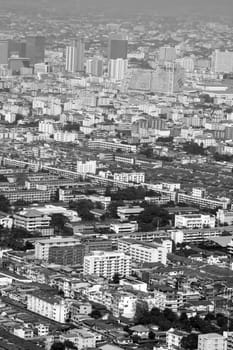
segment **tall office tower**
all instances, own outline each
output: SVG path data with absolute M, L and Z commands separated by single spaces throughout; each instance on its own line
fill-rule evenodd
M 110 36 L 109 41 L 108 54 L 108 58 L 109 60 L 122 59 L 127 59 L 128 49 L 128 42 L 127 38 L 125 34 L 117 34 L 119 35 L 114 35 Z
M 195 59 L 192 57 L 182 57 L 184 58 L 180 58 L 175 61 L 179 64 L 180 64 L 181 67 L 187 72 L 193 72 L 195 67 Z
M 86 73 L 92 75 L 92 76 L 101 77 L 103 74 L 103 60 L 101 58 L 95 57 L 97 58 L 89 59 L 86 62 Z
M 120 58 L 116 59 L 111 59 L 109 62 L 109 78 L 112 80 L 116 81 L 120 81 L 124 79 L 128 69 L 128 61 L 127 59 L 123 59 Z
M 71 73 L 80 72 L 84 71 L 84 65 L 85 47 L 85 43 L 83 39 L 78 39 L 80 40 L 73 40 L 72 44 L 66 48 L 66 71 Z
M 22 42 L 16 41 L 11 39 L 11 40 L 8 41 L 8 56 L 9 58 L 14 56 L 15 57 L 26 58 L 26 42 Z
M 233 71 L 233 52 L 225 51 L 215 50 L 212 55 L 211 66 L 213 72 L 218 73 L 232 73 Z
M 161 47 L 159 51 L 159 61 L 162 62 L 171 61 L 169 62 L 174 62 L 176 58 L 176 49 L 174 47 L 166 46 L 165 47 Z
M 166 62 L 166 63 L 159 65 L 155 71 L 154 70 L 152 74 L 151 85 L 151 92 L 169 94 L 177 93 L 182 91 L 184 86 L 184 70 L 181 68 L 179 64 L 172 63 L 170 62 Z
M 6 40 L 0 40 L 0 65 L 7 65 L 8 63 L 8 41 Z
M 45 38 L 41 36 L 31 36 L 26 38 L 26 57 L 30 59 L 31 66 L 37 63 L 41 63 L 44 62 L 45 52 Z

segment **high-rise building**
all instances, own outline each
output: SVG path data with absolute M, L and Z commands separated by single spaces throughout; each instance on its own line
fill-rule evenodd
M 224 350 L 225 348 L 225 340 L 223 336 L 219 334 L 215 333 L 210 333 L 206 334 L 199 334 L 198 337 L 198 350 Z
M 157 93 L 171 94 L 175 93 L 180 92 L 183 90 L 184 84 L 184 71 L 179 64 L 177 64 L 170 62 L 166 62 L 163 64 L 159 65 L 156 69 L 152 74 L 151 87 L 151 91 Z
M 125 60 L 127 59 L 128 49 L 128 41 L 125 35 L 121 34 L 116 35 L 110 36 L 109 40 L 108 55 L 109 60 L 123 59 Z
M 131 270 L 132 266 L 131 257 L 123 253 L 115 251 L 111 252 L 99 251 L 95 251 L 88 255 L 84 256 L 84 265 L 83 269 L 84 275 L 95 275 L 104 277 L 110 279 L 116 274 L 123 276 L 128 276 L 131 274 Z
M 25 58 L 26 56 L 26 42 L 24 41 L 18 41 L 10 39 L 8 42 L 8 57 L 16 57 Z
M 126 59 L 119 58 L 117 59 L 111 59 L 109 62 L 109 78 L 115 81 L 120 81 L 124 79 L 126 75 L 128 68 L 128 60 Z
M 80 72 L 84 71 L 84 67 L 85 47 L 85 43 L 83 39 L 78 39 L 80 40 L 74 40 L 71 44 L 70 46 L 67 46 L 66 51 L 66 71 L 71 73 Z
M 30 66 L 30 60 L 27 58 L 26 58 L 13 57 L 8 60 L 8 66 L 10 70 L 11 70 L 13 75 L 17 75 L 20 74 L 21 69 L 25 68 L 29 68 Z
M 232 73 L 233 71 L 233 52 L 225 51 L 215 50 L 212 55 L 211 67 L 213 72 L 218 73 Z
M 96 58 L 90 59 L 89 58 L 86 62 L 86 73 L 92 75 L 92 76 L 101 77 L 103 74 L 103 60 L 97 57 Z
M 159 50 L 159 61 L 162 62 L 171 61 L 169 62 L 174 62 L 176 58 L 176 49 L 174 47 L 166 46 L 165 47 L 161 47 Z
M 0 65 L 7 65 L 8 63 L 8 41 L 6 40 L 0 40 Z
M 37 63 L 41 63 L 44 62 L 45 52 L 45 38 L 42 36 L 31 36 L 26 38 L 26 57 L 30 59 L 31 66 Z

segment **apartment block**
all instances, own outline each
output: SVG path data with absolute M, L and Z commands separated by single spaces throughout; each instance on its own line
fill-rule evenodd
M 118 242 L 118 251 L 127 254 L 131 257 L 133 261 L 141 263 L 152 263 L 159 262 L 165 265 L 166 265 L 167 259 L 167 249 L 161 245 L 160 244 L 135 241 L 131 239 L 120 239 Z
M 40 291 L 34 292 L 30 294 L 28 294 L 27 303 L 27 309 L 42 316 L 43 316 L 60 323 L 65 323 L 65 322 L 68 317 L 68 309 L 69 311 L 68 305 L 64 299 L 59 296 L 53 294 L 48 292 L 44 292 Z
M 225 348 L 225 340 L 223 336 L 219 334 L 215 333 L 210 333 L 206 334 L 199 334 L 198 337 L 198 350 L 224 350 Z
M 76 245 L 80 242 L 77 238 L 69 237 L 52 237 L 48 239 L 43 239 L 35 242 L 35 259 L 46 261 L 50 260 L 49 259 L 49 252 L 52 247 L 66 247 L 71 246 L 71 247 Z
M 112 251 L 114 252 L 94 251 L 89 255 L 84 256 L 84 264 L 83 271 L 84 275 L 92 275 L 101 276 L 110 279 L 116 274 L 123 276 L 129 276 L 131 273 L 131 257 L 122 252 Z

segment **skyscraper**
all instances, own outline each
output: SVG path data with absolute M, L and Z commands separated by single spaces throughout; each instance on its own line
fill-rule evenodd
M 71 45 L 66 48 L 66 71 L 71 73 L 80 72 L 84 71 L 84 67 L 85 47 L 85 43 L 83 39 L 78 39 L 80 40 L 74 40 Z
M 166 62 L 166 63 L 159 65 L 156 69 L 152 74 L 151 87 L 151 91 L 154 92 L 167 94 L 171 94 L 179 92 L 183 90 L 184 84 L 184 71 L 179 64 L 177 64 L 170 62 Z
M 44 62 L 45 52 L 45 38 L 41 36 L 31 36 L 26 38 L 26 57 L 30 59 L 30 63 L 33 65 L 37 63 L 41 63 Z
M 128 60 L 126 59 L 119 58 L 117 59 L 111 59 L 109 62 L 109 78 L 112 80 L 116 81 L 120 81 L 124 79 L 127 72 L 128 66 Z
M 176 58 L 176 49 L 174 47 L 166 46 L 165 47 L 161 47 L 159 51 L 159 61 L 162 62 L 169 61 L 174 62 Z
M 25 58 L 26 56 L 26 42 L 24 41 L 18 41 L 10 39 L 8 42 L 8 57 L 11 58 L 13 56 L 17 56 L 21 58 Z
M 0 65 L 7 65 L 8 63 L 8 41 L 6 40 L 0 40 Z
M 118 35 L 110 36 L 109 41 L 108 56 L 109 60 L 120 59 L 127 59 L 128 49 L 128 41 L 125 35 L 121 34 Z
M 97 77 L 101 77 L 103 74 L 103 60 L 101 58 L 95 57 L 95 58 L 87 60 L 86 63 L 86 73 Z

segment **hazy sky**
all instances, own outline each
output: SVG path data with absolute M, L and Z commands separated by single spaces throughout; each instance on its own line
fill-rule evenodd
M 174 14 L 198 12 L 208 14 L 214 15 L 222 14 L 233 15 L 233 0 L 81 0 L 86 4 L 93 6 L 97 8 L 110 8 L 123 11 L 128 10 L 152 10 L 158 11 L 159 13 L 170 14 L 174 13 Z
M 0 0 L 0 5 L 1 9 L 8 8 L 26 8 L 31 9 L 29 8 L 53 7 L 61 10 L 65 8 L 71 10 L 75 8 L 78 9 L 78 4 L 81 3 L 83 11 L 91 8 L 101 12 L 107 11 L 120 12 L 124 14 L 143 11 L 143 12 L 152 10 L 160 14 L 177 15 L 186 13 L 200 13 L 206 15 L 228 15 L 233 17 L 233 0 Z

